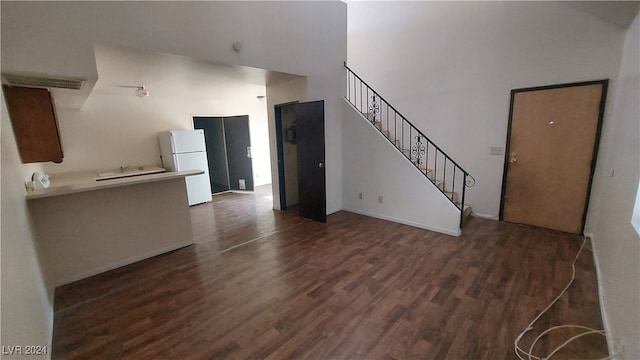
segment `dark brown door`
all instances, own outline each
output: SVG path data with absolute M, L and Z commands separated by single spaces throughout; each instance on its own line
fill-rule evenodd
M 608 80 L 535 88 L 512 90 L 511 105 L 501 208 L 501 219 L 511 222 L 525 224 L 572 233 L 580 234 L 583 230 L 599 137 Z
M 298 171 L 299 209 L 300 216 L 322 222 L 326 222 L 326 195 L 325 172 L 325 151 L 324 128 L 324 100 L 305 103 L 295 104 Z

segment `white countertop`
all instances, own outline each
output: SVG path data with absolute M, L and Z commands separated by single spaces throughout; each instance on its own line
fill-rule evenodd
M 189 171 L 165 172 L 141 175 L 96 181 L 95 179 L 97 175 L 96 171 L 79 172 L 59 174 L 53 174 L 50 176 L 51 186 L 45 189 L 38 189 L 28 192 L 26 196 L 27 200 L 64 195 L 68 194 L 98 190 L 126 186 L 174 179 L 183 177 L 204 174 L 203 170 L 191 170 Z

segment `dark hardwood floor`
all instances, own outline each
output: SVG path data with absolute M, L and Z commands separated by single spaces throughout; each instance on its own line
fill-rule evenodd
M 196 244 L 56 289 L 53 359 L 275 359 L 290 358 L 339 359 L 515 359 L 512 340 L 553 299 L 569 280 L 572 262 L 582 242 L 582 237 L 471 217 L 458 238 L 346 212 L 329 215 L 326 225 L 298 218 L 296 211 L 272 211 L 268 194 L 260 189 L 254 194 L 227 194 L 215 196 L 213 203 L 191 208 Z M 578 260 L 575 282 L 564 297 L 541 320 L 534 333 L 559 324 L 578 324 L 601 329 L 596 280 L 591 251 L 585 249 Z M 605 340 L 596 335 L 580 339 L 553 358 L 589 359 L 607 356 Z M 562 330 L 541 342 L 535 352 L 547 351 L 565 340 Z M 535 336 L 529 333 L 522 342 L 527 348 Z

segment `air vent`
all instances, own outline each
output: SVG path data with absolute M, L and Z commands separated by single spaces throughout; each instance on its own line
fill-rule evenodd
M 29 75 L 6 74 L 2 74 L 2 83 L 6 85 L 15 86 L 34 87 L 57 88 L 65 89 L 80 90 L 85 80 L 80 79 L 64 78 L 56 77 L 58 78 Z

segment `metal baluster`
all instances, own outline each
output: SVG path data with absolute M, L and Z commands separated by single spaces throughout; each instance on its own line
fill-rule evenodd
M 370 87 L 366 86 L 367 94 L 367 105 L 366 109 L 367 113 L 367 118 L 370 122 L 371 120 L 371 119 L 369 111 L 369 88 Z
M 353 90 L 353 104 L 356 109 L 357 107 L 357 86 L 355 74 L 354 75 L 354 79 L 353 83 L 354 87 Z
M 434 180 L 437 180 L 437 158 L 438 152 L 436 151 L 434 159 Z
M 387 117 L 386 115 L 387 123 L 388 138 L 391 138 L 390 124 L 389 121 L 389 104 L 385 101 L 387 112 L 386 110 Z
M 415 163 L 411 157 L 413 153 L 412 148 L 412 127 L 409 127 L 409 145 L 410 159 L 415 165 Z
M 402 128 L 402 139 L 401 143 L 402 147 L 403 150 L 407 148 L 404 147 L 404 117 L 401 118 L 402 120 L 401 124 Z M 408 155 L 408 156 L 410 160 L 410 151 Z
M 349 102 L 351 103 L 351 95 L 350 80 L 351 76 L 349 72 L 347 72 L 347 94 Z
M 429 152 L 428 153 L 429 147 L 429 146 L 431 142 L 428 138 L 427 141 L 426 147 L 425 162 L 425 173 L 429 178 L 428 173 L 428 167 L 429 160 L 428 156 Z
M 452 192 L 455 192 L 455 182 L 456 168 L 458 168 L 454 166 L 453 173 L 452 190 Z
M 446 167 L 447 159 L 446 155 L 445 155 L 443 167 L 443 174 L 444 172 L 443 179 L 443 190 L 446 191 Z M 453 189 L 451 189 L 451 193 L 450 198 L 453 202 Z
M 394 145 L 397 147 L 399 147 L 398 139 L 397 134 L 398 136 L 397 127 L 397 112 L 394 111 Z
M 362 114 L 362 107 L 363 103 L 362 94 L 363 90 L 362 92 L 362 80 L 360 80 L 360 100 L 361 98 L 360 105 L 360 109 L 359 109 Z

